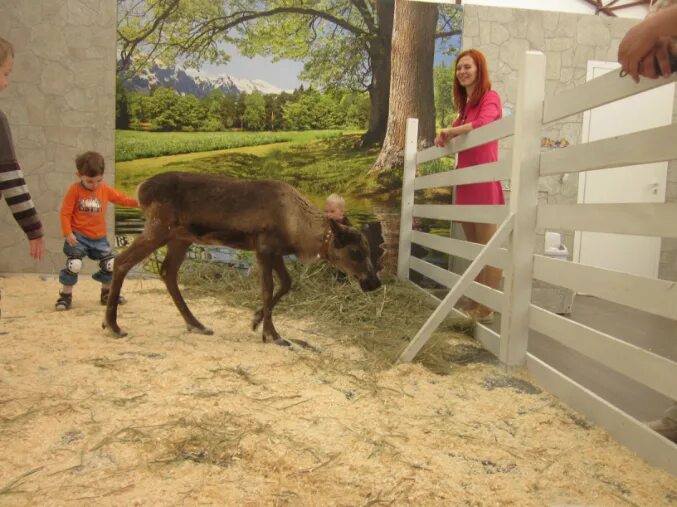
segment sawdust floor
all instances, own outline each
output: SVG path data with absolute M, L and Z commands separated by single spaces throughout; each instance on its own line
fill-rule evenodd
M 677 485 L 673 476 L 650 466 L 531 383 L 526 376 L 507 378 L 474 341 L 463 337 L 450 338 L 460 357 L 451 375 L 439 376 L 419 365 L 402 365 L 373 374 L 353 367 L 362 352 L 323 336 L 321 323 L 277 317 L 277 329 L 286 337 L 308 340 L 318 351 L 266 345 L 249 328 L 250 312 L 206 298 L 190 300 L 194 313 L 215 330 L 213 337 L 188 333 L 159 280 L 129 280 L 124 287 L 129 304 L 121 308 L 120 323 L 131 334 L 117 341 L 101 330 L 102 310 L 98 303 L 98 285 L 85 279 L 77 286 L 73 310 L 61 313 L 52 310 L 58 288 L 57 280 L 28 275 L 0 278 L 2 317 L 0 326 L 0 506 L 41 505 L 517 505 L 521 506 L 570 504 L 652 506 L 677 504 Z

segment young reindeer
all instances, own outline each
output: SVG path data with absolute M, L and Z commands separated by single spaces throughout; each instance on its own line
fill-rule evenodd
M 189 329 L 205 334 L 213 334 L 190 311 L 179 290 L 177 279 L 178 270 L 190 245 L 194 243 L 225 246 L 255 251 L 261 275 L 263 306 L 255 312 L 252 324 L 254 331 L 263 321 L 263 341 L 271 340 L 278 345 L 291 345 L 277 333 L 272 321 L 272 312 L 275 305 L 291 288 L 291 278 L 284 265 L 283 256 L 293 253 L 303 261 L 321 258 L 356 278 L 364 292 L 377 289 L 381 284 L 371 263 L 368 242 L 360 232 L 329 219 L 295 189 L 284 182 L 269 180 L 254 181 L 191 173 L 169 172 L 149 178 L 138 187 L 138 200 L 145 214 L 145 228 L 130 247 L 116 258 L 104 323 L 119 337 L 126 335 L 117 324 L 118 297 L 125 277 L 131 268 L 161 246 L 167 245 L 167 253 L 159 273 Z M 273 270 L 278 275 L 280 286 L 274 294 Z

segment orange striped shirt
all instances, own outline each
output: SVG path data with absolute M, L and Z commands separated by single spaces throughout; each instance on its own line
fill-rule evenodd
M 98 239 L 106 236 L 106 211 L 108 202 L 129 207 L 139 207 L 139 203 L 134 199 L 118 191 L 102 182 L 95 190 L 90 191 L 79 182 L 70 186 L 65 197 L 61 208 L 60 217 L 62 232 L 65 237 L 75 231 L 91 239 Z

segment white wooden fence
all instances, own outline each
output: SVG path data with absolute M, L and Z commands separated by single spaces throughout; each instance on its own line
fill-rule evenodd
M 407 119 L 398 272 L 400 279 L 408 279 L 411 269 L 451 289 L 401 355 L 399 361 L 411 361 L 464 294 L 501 313 L 500 334 L 478 324 L 475 336 L 509 368 L 525 365 L 534 377 L 544 387 L 605 428 L 621 442 L 651 463 L 677 474 L 677 446 L 650 430 L 648 427 L 526 351 L 530 328 L 672 399 L 677 401 L 677 363 L 531 304 L 532 281 L 536 279 L 677 321 L 677 283 L 637 276 L 535 255 L 536 232 L 548 229 L 603 232 L 677 238 L 677 203 L 539 205 L 537 201 L 538 177 L 677 159 L 677 124 L 541 153 L 539 148 L 543 125 L 675 81 L 677 76 L 655 80 L 642 79 L 639 84 L 612 72 L 554 97 L 545 98 L 545 56 L 540 52 L 526 52 L 520 68 L 517 103 L 514 114 L 453 140 L 444 148 L 433 148 L 417 151 L 417 119 Z M 421 189 L 511 179 L 510 206 L 474 206 L 414 204 L 414 192 Z M 512 158 L 460 171 L 450 171 L 416 178 L 416 166 L 490 141 L 513 136 Z M 484 246 L 412 230 L 413 217 L 501 224 L 491 241 Z M 410 255 L 412 243 L 473 261 L 461 276 Z M 503 293 L 473 281 L 486 264 L 504 269 Z

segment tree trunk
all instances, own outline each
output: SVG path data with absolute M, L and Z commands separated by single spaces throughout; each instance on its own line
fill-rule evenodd
M 370 45 L 369 52 L 369 57 L 371 61 L 372 81 L 369 91 L 370 101 L 370 113 L 368 129 L 363 138 L 362 142 L 363 146 L 382 143 L 386 133 L 389 105 L 389 97 L 391 73 L 391 63 L 394 5 L 393 0 L 380 0 L 377 2 L 378 34 L 375 42 Z
M 429 146 L 434 140 L 435 126 L 433 67 L 435 35 L 439 7 L 433 3 L 396 0 L 392 44 L 390 95 L 386 136 L 379 157 L 369 173 L 381 173 L 402 165 L 405 134 L 406 119 L 410 117 L 419 119 L 418 145 Z

